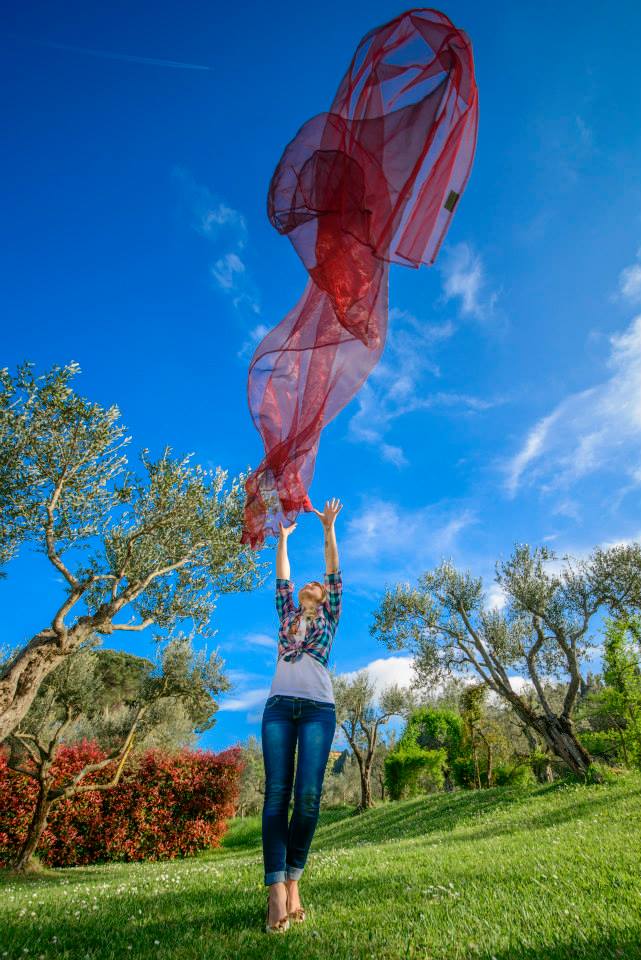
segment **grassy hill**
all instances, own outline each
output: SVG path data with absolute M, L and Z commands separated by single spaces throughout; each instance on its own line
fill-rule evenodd
M 641 958 L 641 777 L 628 773 L 613 784 L 586 786 L 563 784 L 428 796 L 378 807 L 359 817 L 347 809 L 323 812 L 301 884 L 301 895 L 309 919 L 281 936 L 263 934 L 267 888 L 263 886 L 260 817 L 233 821 L 222 848 L 189 860 L 140 864 L 117 864 L 50 871 L 44 876 L 17 880 L 4 874 L 0 880 L 0 960 L 32 957 L 101 960 L 128 957 L 180 960 L 242 960 L 299 955 L 308 960 L 429 958 L 433 960 L 500 960 Z

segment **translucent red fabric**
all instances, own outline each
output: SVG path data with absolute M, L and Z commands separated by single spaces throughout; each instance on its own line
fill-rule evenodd
M 265 457 L 246 480 L 246 501 L 242 542 L 259 547 L 267 534 L 278 535 L 279 519 L 287 526 L 302 511 L 312 510 L 309 495 L 321 431 L 354 396 L 380 358 L 387 333 L 389 262 L 408 265 L 433 264 L 470 173 L 477 139 L 478 99 L 471 45 L 468 36 L 439 11 L 421 8 L 409 11 L 363 36 L 329 110 L 307 121 L 285 149 L 269 184 L 268 216 L 275 229 L 289 237 L 310 275 L 301 299 L 256 348 L 248 371 L 248 400 L 252 418 L 264 441 Z

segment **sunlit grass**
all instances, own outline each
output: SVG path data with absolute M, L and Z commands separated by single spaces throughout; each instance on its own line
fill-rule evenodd
M 560 784 L 541 787 L 447 794 L 382 805 L 359 817 L 349 809 L 323 811 L 301 885 L 301 897 L 309 918 L 280 937 L 262 932 L 267 889 L 263 884 L 260 816 L 232 822 L 223 848 L 188 860 L 138 864 L 115 864 L 59 870 L 18 880 L 5 874 L 0 881 L 0 960 L 33 957 L 86 960 L 129 957 L 221 960 L 298 955 L 313 958 L 347 958 L 459 960 L 463 958 L 568 960 L 641 957 L 641 778 L 629 773 L 614 784 L 587 786 Z

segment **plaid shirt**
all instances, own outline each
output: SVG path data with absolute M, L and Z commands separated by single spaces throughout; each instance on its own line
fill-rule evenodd
M 278 656 L 288 661 L 297 660 L 305 651 L 327 667 L 328 658 L 340 616 L 342 599 L 342 578 L 340 570 L 333 573 L 325 574 L 324 581 L 327 592 L 327 597 L 324 603 L 319 606 L 319 616 L 308 623 L 304 639 L 300 642 L 294 637 L 289 637 L 287 632 L 294 618 L 302 611 L 302 607 L 295 605 L 293 597 L 293 581 L 276 577 L 276 605 L 280 623 L 278 633 Z

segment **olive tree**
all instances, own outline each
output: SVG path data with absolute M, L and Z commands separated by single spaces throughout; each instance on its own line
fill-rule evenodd
M 507 599 L 503 610 L 486 608 L 482 579 L 456 569 L 450 560 L 419 576 L 416 587 L 403 583 L 387 589 L 376 611 L 369 631 L 391 650 L 408 649 L 414 654 L 414 669 L 420 686 L 427 686 L 452 673 L 475 675 L 512 708 L 525 725 L 537 733 L 552 752 L 577 774 L 584 774 L 592 759 L 576 737 L 573 720 L 574 707 L 583 684 L 582 667 L 594 642 L 590 635 L 591 622 L 600 611 L 631 611 L 641 607 L 641 544 L 635 543 L 594 549 L 586 559 L 558 558 L 550 548 L 516 544 L 510 559 L 496 563 L 496 579 Z M 564 688 L 558 708 L 546 695 L 546 681 L 553 678 Z M 535 700 L 519 692 L 510 680 L 510 672 L 528 680 Z
M 97 646 L 93 653 L 95 681 L 99 684 L 100 694 L 99 705 L 90 712 L 81 711 L 65 731 L 62 742 L 73 744 L 84 740 L 96 740 L 106 746 L 116 742 L 127 727 L 131 713 L 131 704 L 138 699 L 142 683 L 154 664 L 149 658 L 114 649 Z M 193 718 L 181 699 L 173 697 L 164 699 L 153 711 L 153 724 L 148 724 L 143 739 L 138 732 L 134 753 L 154 748 L 167 752 L 198 747 L 200 734 L 195 731 Z M 31 710 L 36 705 L 48 681 L 55 675 L 55 671 L 43 681 Z M 157 637 L 156 645 L 165 642 L 165 638 Z M 226 690 L 228 681 L 224 678 Z M 59 670 L 68 662 L 64 661 Z M 222 687 L 223 676 L 219 679 Z M 101 643 L 100 638 L 96 638 L 97 643 Z
M 260 813 L 264 801 L 265 783 L 264 766 L 262 746 L 256 735 L 250 734 L 246 742 L 242 746 L 242 767 L 239 790 L 239 797 L 237 807 L 237 815 L 243 817 Z
M 0 561 L 6 564 L 25 542 L 40 550 L 63 581 L 65 592 L 50 619 L 23 647 L 16 650 L 0 671 L 0 742 L 17 726 L 31 705 L 42 680 L 92 634 L 109 635 L 117 631 L 142 632 L 153 626 L 169 631 L 186 622 L 206 637 L 218 594 L 251 589 L 263 582 L 263 564 L 251 549 L 241 544 L 245 475 L 241 474 L 227 486 L 228 471 L 192 465 L 191 455 L 175 458 L 167 447 L 157 460 L 143 449 L 137 473 L 128 468 L 127 449 L 129 443 L 116 406 L 105 408 L 75 393 L 70 382 L 80 369 L 73 363 L 36 378 L 29 363 L 21 366 L 15 376 L 0 370 Z
M 196 731 L 202 732 L 213 727 L 218 706 L 214 697 L 231 686 L 222 673 L 222 662 L 217 654 L 194 653 L 189 636 L 171 638 L 159 653 L 159 664 L 147 661 L 143 671 L 137 678 L 137 690 L 128 705 L 127 717 L 119 716 L 116 722 L 102 710 L 110 694 L 98 669 L 98 661 L 94 647 L 99 638 L 92 637 L 78 648 L 44 679 L 30 708 L 18 727 L 6 738 L 9 748 L 8 767 L 15 772 L 34 779 L 37 784 L 37 795 L 27 833 L 14 865 L 17 872 L 26 872 L 34 866 L 34 855 L 52 807 L 59 802 L 87 792 L 109 790 L 119 782 L 125 763 L 136 741 L 144 746 L 150 734 L 162 719 L 167 707 L 180 702 Z M 59 748 L 75 721 L 83 717 L 93 720 L 99 745 L 108 753 L 104 759 L 87 763 L 77 772 L 56 784 L 55 763 Z M 111 766 L 111 775 L 102 781 L 88 775 L 97 773 Z
M 394 716 L 408 715 L 415 703 L 411 689 L 403 688 L 396 684 L 390 684 L 377 697 L 374 684 L 366 670 L 361 670 L 352 679 L 339 675 L 333 677 L 337 722 L 344 733 L 358 765 L 360 777 L 361 795 L 357 812 L 362 812 L 372 806 L 371 775 L 378 744 L 380 730 Z

